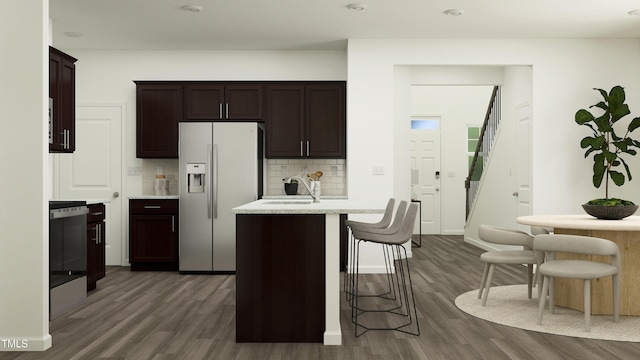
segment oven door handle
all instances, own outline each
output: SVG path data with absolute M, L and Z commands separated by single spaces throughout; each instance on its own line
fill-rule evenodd
M 85 215 L 89 213 L 89 211 L 88 207 L 80 207 L 82 208 L 75 209 L 71 211 L 65 211 L 65 209 L 60 209 L 50 210 L 50 219 L 55 219 L 66 218 L 76 216 Z

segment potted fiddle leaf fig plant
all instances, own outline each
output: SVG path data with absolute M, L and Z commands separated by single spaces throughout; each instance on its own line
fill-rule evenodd
M 600 219 L 620 219 L 632 215 L 639 207 L 630 201 L 614 198 L 609 198 L 609 181 L 618 186 L 624 185 L 627 177 L 629 181 L 633 179 L 626 158 L 635 156 L 640 148 L 640 142 L 631 137 L 631 133 L 640 126 L 640 117 L 633 118 L 626 127 L 616 123 L 630 114 L 629 106 L 625 103 L 626 99 L 624 88 L 620 86 L 614 86 L 608 93 L 602 89 L 593 89 L 599 92 L 603 99 L 589 108 L 598 108 L 605 112 L 596 116 L 586 109 L 579 109 L 575 115 L 575 120 L 578 125 L 587 127 L 591 130 L 592 134 L 583 138 L 580 143 L 582 149 L 586 149 L 584 156 L 586 158 L 593 154 L 593 184 L 597 189 L 605 182 L 605 198 L 593 199 L 582 206 L 588 214 Z

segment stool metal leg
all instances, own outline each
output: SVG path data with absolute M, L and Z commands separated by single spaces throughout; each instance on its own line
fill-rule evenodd
M 395 273 L 397 278 L 399 306 L 390 309 L 378 310 L 366 310 L 361 308 L 358 303 L 358 299 L 363 296 L 358 294 L 359 290 L 359 251 L 360 245 L 363 240 L 358 240 L 356 247 L 356 252 L 355 285 L 353 294 L 352 319 L 355 325 L 355 336 L 358 337 L 370 330 L 395 330 L 414 335 L 420 334 L 415 297 L 413 292 L 409 265 L 409 261 L 406 250 L 402 245 L 392 245 L 393 262 L 395 265 Z M 359 322 L 359 316 L 365 313 L 371 313 L 373 312 L 384 312 L 404 317 L 408 320 L 397 327 L 368 327 Z M 414 315 L 416 326 L 415 330 L 410 330 L 406 328 L 412 325 Z M 359 333 L 358 328 L 365 329 Z M 400 248 L 405 252 L 402 254 Z M 396 313 L 397 309 L 402 309 Z M 402 283 L 402 288 L 399 287 Z

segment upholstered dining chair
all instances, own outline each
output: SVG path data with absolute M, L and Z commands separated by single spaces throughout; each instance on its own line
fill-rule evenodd
M 545 234 L 534 237 L 534 250 L 546 252 L 546 261 L 539 266 L 538 270 L 540 275 L 544 276 L 542 288 L 542 294 L 548 294 L 550 312 L 554 313 L 554 278 L 558 277 L 563 278 L 583 279 L 584 298 L 585 331 L 590 332 L 590 296 L 591 288 L 589 280 L 612 276 L 613 306 L 613 321 L 617 322 L 619 317 L 620 279 L 620 252 L 618 246 L 612 241 L 600 238 L 574 235 L 559 235 Z M 560 252 L 589 255 L 610 256 L 610 263 L 605 263 L 587 260 L 566 259 L 556 260 L 555 252 Z M 546 300 L 546 296 L 540 296 L 539 303 L 538 324 L 541 324 Z
M 486 242 L 496 244 L 522 246 L 523 250 L 503 250 L 489 251 L 481 254 L 480 258 L 485 264 L 484 270 L 478 295 L 478 299 L 482 298 L 482 306 L 486 305 L 495 267 L 499 264 L 527 264 L 528 284 L 528 298 L 532 299 L 533 275 L 533 264 L 539 265 L 541 261 L 541 256 L 533 251 L 533 236 L 518 230 L 509 229 L 483 224 L 479 228 L 479 235 L 480 239 Z
M 533 236 L 544 234 L 549 234 L 553 232 L 553 229 L 548 228 L 539 226 L 530 226 L 530 231 Z M 534 276 L 533 283 L 538 285 L 540 286 L 537 290 L 541 290 L 542 283 L 538 273 L 537 269 L 534 269 Z M 543 262 L 544 257 L 544 253 L 542 251 L 542 254 L 539 254 L 540 258 L 540 262 Z
M 531 226 L 530 229 L 532 235 L 534 236 L 543 234 L 547 234 L 552 233 L 552 230 L 548 228 L 539 226 Z

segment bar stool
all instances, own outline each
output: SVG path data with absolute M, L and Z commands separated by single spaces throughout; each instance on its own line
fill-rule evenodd
M 352 231 L 357 242 L 355 248 L 356 263 L 355 268 L 355 282 L 353 290 L 352 319 L 355 325 L 355 337 L 359 336 L 370 330 L 394 330 L 418 336 L 420 333 L 414 294 L 413 292 L 407 252 L 403 245 L 410 241 L 418 211 L 418 204 L 411 204 L 406 212 L 404 210 L 396 212 L 395 216 L 400 225 L 395 233 L 391 227 L 379 230 L 372 229 Z M 360 245 L 364 242 L 369 242 L 381 244 L 391 247 L 392 251 L 394 269 L 398 282 L 398 300 L 392 300 L 392 307 L 383 309 L 363 309 L 358 302 L 360 297 L 359 293 L 359 255 Z M 406 318 L 398 325 L 391 325 L 387 327 L 378 327 L 366 326 L 359 321 L 359 317 L 367 313 L 381 313 L 381 312 L 398 315 L 400 319 Z M 415 330 L 407 328 L 414 323 L 415 315 Z M 364 328 L 362 332 L 358 333 L 358 328 Z
M 346 220 L 345 225 L 351 233 L 347 251 L 347 259 L 353 252 L 353 245 L 355 241 L 352 233 L 353 229 L 360 230 L 368 228 L 379 229 L 388 227 L 391 223 L 395 202 L 395 198 L 389 198 L 383 217 L 378 223 L 370 223 L 351 220 Z M 350 301 L 352 293 L 351 291 L 353 283 L 352 279 L 349 275 L 349 260 L 345 265 L 345 269 L 343 287 L 347 301 Z M 387 252 L 383 250 L 385 257 L 385 263 L 387 263 Z M 354 264 L 352 260 L 350 264 Z
M 385 213 L 382 220 L 377 223 L 367 223 L 348 220 L 345 223 L 351 231 L 351 239 L 349 251 L 350 261 L 353 268 L 355 261 L 355 246 L 356 240 L 353 235 L 355 231 L 375 231 L 384 234 L 395 233 L 400 229 L 405 212 L 408 204 L 407 201 L 401 201 L 398 207 L 393 223 L 389 226 L 393 213 L 393 206 L 396 200 L 392 198 L 388 202 Z M 382 247 L 387 277 L 388 290 L 380 293 L 360 296 L 367 297 L 383 297 L 395 300 L 396 296 L 395 290 L 396 284 L 393 277 L 391 248 L 384 244 Z M 346 300 L 351 304 L 353 294 L 354 282 L 353 269 L 350 276 L 348 274 L 348 266 L 344 278 L 344 288 Z

